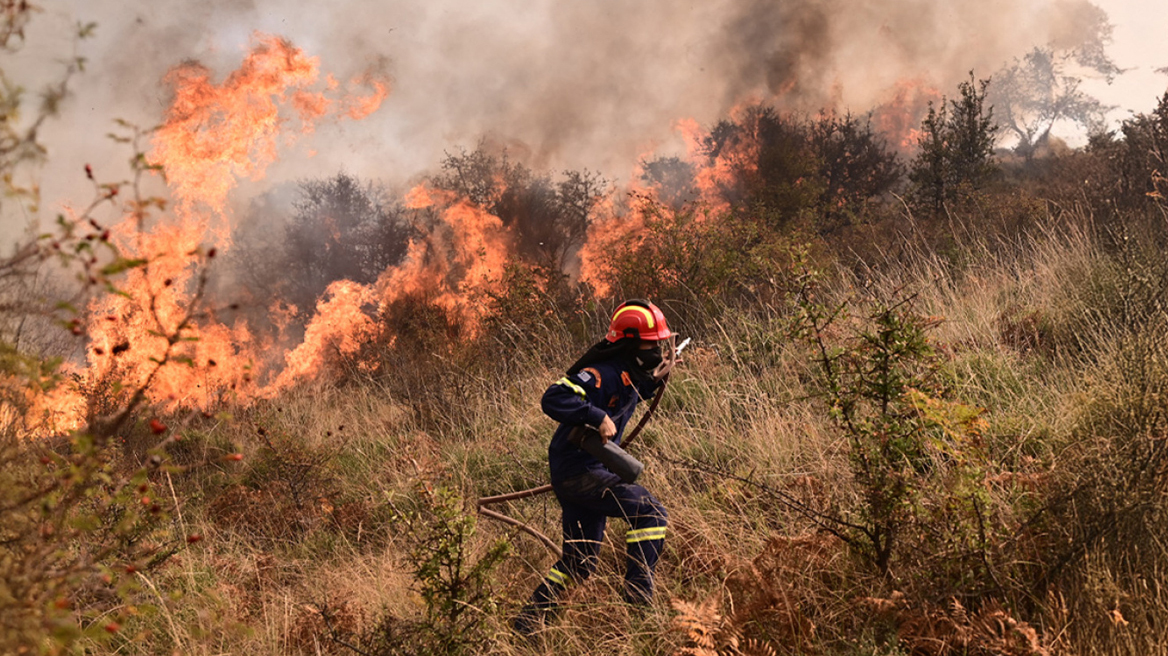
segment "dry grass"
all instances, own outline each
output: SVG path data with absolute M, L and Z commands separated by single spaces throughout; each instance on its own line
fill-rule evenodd
M 1151 414 L 1168 379 L 1168 367 L 1144 369 L 1142 387 L 1131 377 L 1132 342 L 1120 338 L 1146 329 L 1119 326 L 1115 307 L 1100 305 L 1122 285 L 1111 253 L 1087 230 L 1066 229 L 1008 247 L 970 248 L 960 267 L 939 256 L 919 254 L 899 266 L 831 279 L 820 292 L 830 301 L 913 294 L 920 313 L 945 318 L 931 334 L 957 398 L 985 410 L 975 481 L 985 522 L 998 530 L 984 549 L 991 574 L 1002 579 L 997 590 L 967 598 L 932 596 L 948 573 L 910 570 L 946 560 L 947 554 L 906 553 L 883 579 L 868 571 L 846 545 L 821 529 L 806 510 L 839 515 L 864 499 L 850 474 L 848 446 L 826 414 L 806 350 L 789 337 L 791 313 L 777 308 L 734 319 L 711 319 L 715 334 L 698 335 L 656 418 L 633 448 L 648 466 L 643 483 L 669 508 L 671 526 L 654 608 L 638 613 L 619 603 L 623 558 L 620 522 L 613 522 L 597 576 L 566 599 L 566 611 L 530 644 L 512 637 L 508 621 L 555 559 L 540 544 L 506 526 L 481 520 L 469 555 L 482 554 L 500 535 L 512 539 L 514 550 L 496 574 L 499 608 L 487 612 L 488 637 L 481 654 L 1077 654 L 1168 654 L 1168 643 L 1157 630 L 1168 618 L 1168 538 L 1158 506 L 1130 515 L 1132 526 L 1098 536 L 1045 580 L 1045 593 L 1030 591 L 1043 566 L 1029 561 L 1059 557 L 1061 542 L 1107 519 L 1083 506 L 1043 506 L 1090 478 L 1084 467 L 1122 468 L 1123 423 L 1136 406 Z M 232 445 L 246 454 L 241 470 L 176 482 L 185 521 L 207 538 L 155 576 L 160 612 L 141 620 L 144 641 L 118 645 L 119 653 L 274 654 L 352 653 L 329 636 L 358 636 L 386 615 L 417 619 L 425 609 L 402 557 L 404 544 L 386 510 L 406 504 L 419 479 L 452 486 L 466 499 L 540 485 L 546 478 L 546 441 L 553 427 L 535 401 L 559 372 L 533 360 L 509 363 L 506 381 L 468 372 L 456 422 L 421 421 L 409 404 L 372 381 L 300 389 L 200 428 L 202 445 Z M 298 506 L 275 492 L 286 474 L 271 465 L 280 459 L 320 458 Z M 511 503 L 507 511 L 553 537 L 559 533 L 559 509 L 550 495 Z M 224 500 L 244 489 L 252 502 L 224 515 Z M 1164 439 L 1153 420 L 1139 439 Z M 1051 516 L 1067 526 L 1065 534 L 1037 519 Z

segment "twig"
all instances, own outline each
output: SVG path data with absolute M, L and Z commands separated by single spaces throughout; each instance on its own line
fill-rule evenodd
M 492 505 L 498 503 L 530 497 L 545 493 L 553 490 L 552 484 L 547 484 L 542 486 L 511 493 L 481 498 L 477 501 L 479 506 Z
M 333 627 L 330 618 L 327 605 L 322 605 L 319 612 L 329 633 L 329 639 L 335 643 L 352 651 L 363 656 L 373 656 L 372 654 L 350 644 L 339 637 L 337 632 Z
M 479 506 L 478 512 L 485 516 L 518 528 L 541 541 L 546 546 L 560 558 L 563 554 L 561 550 L 550 538 L 528 525 L 520 521 L 497 512 Z

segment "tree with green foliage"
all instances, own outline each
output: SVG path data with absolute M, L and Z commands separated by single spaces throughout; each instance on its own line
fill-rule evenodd
M 993 149 L 997 127 L 994 122 L 992 108 L 985 105 L 989 79 L 976 81 L 971 71 L 969 80 L 959 84 L 960 99 L 950 101 L 943 97 L 938 105 L 929 102 L 928 112 L 922 124 L 919 152 L 909 165 L 910 194 L 916 205 L 939 213 L 943 212 L 946 204 L 957 199 L 964 189 L 980 189 L 995 175 L 997 168 L 993 160 Z

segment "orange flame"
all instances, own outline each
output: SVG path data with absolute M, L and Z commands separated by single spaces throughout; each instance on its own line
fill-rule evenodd
M 884 136 L 902 154 L 906 154 L 916 149 L 920 134 L 919 126 L 926 113 L 930 101 L 935 102 L 941 99 L 940 92 L 920 78 L 901 80 L 889 91 L 888 100 L 873 110 L 872 123 L 878 133 Z
M 409 209 L 436 212 L 432 222 L 422 237 L 411 241 L 401 264 L 389 267 L 372 286 L 364 286 L 348 281 L 334 282 L 325 294 L 332 298 L 318 304 L 316 313 L 310 322 L 304 342 L 286 357 L 287 367 L 263 394 L 270 395 L 296 382 L 316 375 L 330 363 L 330 355 L 353 355 L 362 343 L 377 336 L 377 327 L 362 307 L 376 303 L 379 316 L 389 312 L 396 301 L 413 296 L 424 297 L 428 302 L 459 315 L 465 328 L 473 335 L 485 310 L 482 300 L 485 294 L 499 291 L 505 267 L 512 250 L 510 239 L 500 219 L 465 199 L 448 192 L 418 185 L 406 193 L 405 202 Z
M 239 177 L 261 178 L 268 165 L 276 159 L 278 141 L 287 120 L 281 116 L 280 107 L 290 104 L 296 109 L 304 129 L 326 113 L 331 100 L 308 89 L 318 78 L 319 59 L 306 55 L 287 41 L 274 36 L 257 34 L 258 43 L 244 60 L 240 68 L 219 85 L 211 81 L 209 71 L 199 63 L 187 63 L 174 68 L 166 77 L 175 94 L 164 124 L 154 137 L 155 157 L 167 173 L 171 188 L 181 201 L 199 201 L 216 211 L 221 211 L 227 196 Z
M 373 92 L 368 96 L 351 98 L 347 105 L 346 115 L 353 120 L 361 120 L 375 111 L 389 94 L 389 85 L 383 81 L 366 76 L 352 80 L 354 84 L 367 84 L 373 88 Z
M 373 322 L 361 309 L 372 301 L 372 289 L 347 280 L 339 280 L 330 285 L 318 303 L 315 314 L 309 324 L 303 342 L 285 357 L 287 366 L 274 383 L 265 392 L 269 394 L 283 388 L 295 381 L 314 374 L 324 366 L 330 354 L 349 356 L 356 352 L 367 338 L 375 332 Z
M 154 157 L 166 172 L 168 186 L 178 201 L 175 214 L 149 230 L 129 218 L 114 228 L 115 238 L 124 256 L 148 260 L 145 266 L 129 271 L 119 286 L 122 294 L 104 297 L 91 306 L 88 379 L 135 388 L 147 386 L 150 401 L 205 408 L 227 397 L 246 399 L 258 394 L 256 363 L 260 347 L 243 321 L 227 327 L 210 314 L 190 316 L 199 269 L 207 264 L 206 252 L 231 246 L 225 207 L 227 197 L 241 176 L 259 180 L 277 156 L 279 146 L 313 130 L 315 122 L 330 116 L 364 117 L 377 108 L 389 91 L 383 81 L 366 80 L 375 90 L 371 96 L 335 99 L 327 94 L 338 86 L 331 76 L 325 80 L 326 91 L 315 91 L 319 76 L 319 63 L 282 38 L 257 33 L 256 42 L 238 70 L 216 85 L 205 68 L 192 62 L 173 69 L 166 79 L 175 91 L 165 124 L 153 134 Z M 349 304 L 352 294 L 338 286 L 322 307 L 329 309 Z M 319 328 L 308 335 L 309 341 L 328 341 Z
M 407 206 L 418 210 L 441 208 L 435 223 L 424 239 L 411 241 L 404 263 L 382 273 L 376 284 L 383 307 L 405 296 L 424 293 L 433 298 L 435 303 L 449 310 L 458 310 L 468 313 L 471 328 L 483 309 L 471 298 L 483 292 L 497 290 L 511 251 L 510 241 L 500 219 L 465 199 L 456 198 L 451 194 L 419 185 L 406 195 Z

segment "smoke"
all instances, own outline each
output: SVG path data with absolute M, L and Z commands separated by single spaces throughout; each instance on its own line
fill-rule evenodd
M 588 168 L 620 180 L 646 152 L 678 153 L 684 148 L 672 126 L 685 117 L 707 125 L 746 100 L 764 100 L 786 109 L 812 112 L 824 107 L 862 112 L 891 99 L 899 80 L 917 79 L 948 93 L 973 70 L 982 77 L 1034 46 L 1054 42 L 1062 46 L 1099 37 L 1100 10 L 1085 0 L 871 0 L 860 4 L 846 0 L 713 0 L 706 2 L 595 0 L 581 3 L 442 0 L 342 0 L 324 4 L 299 0 L 224 0 L 195 3 L 166 0 L 132 3 L 98 0 L 84 5 L 45 3 L 48 12 L 35 18 L 28 38 L 37 45 L 18 68 L 29 81 L 50 77 L 58 58 L 72 50 L 67 36 L 74 22 L 97 21 L 97 37 L 78 46 L 89 62 L 60 118 L 44 132 L 50 164 L 43 177 L 45 201 L 79 198 L 82 165 L 88 162 L 108 178 L 118 175 L 124 153 L 111 149 L 103 137 L 116 117 L 148 126 L 158 122 L 170 98 L 161 81 L 170 67 L 194 58 L 220 78 L 237 65 L 256 30 L 286 37 L 344 81 L 375 68 L 393 79 L 393 94 L 377 113 L 361 123 L 337 122 L 320 126 L 314 140 L 282 155 L 260 188 L 306 177 L 323 177 L 343 169 L 355 175 L 401 185 L 432 169 L 446 151 L 488 139 L 508 147 L 512 156 L 540 169 Z

